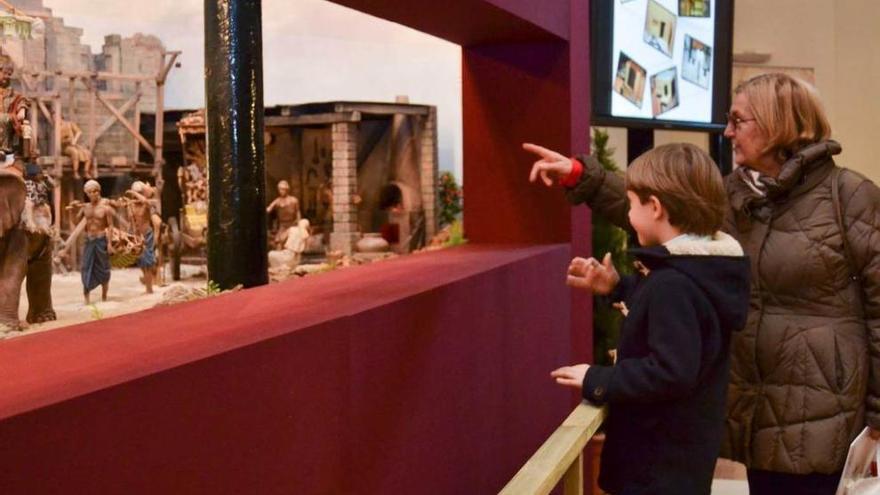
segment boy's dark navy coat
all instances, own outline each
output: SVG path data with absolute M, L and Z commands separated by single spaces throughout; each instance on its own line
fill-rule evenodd
M 593 403 L 609 405 L 609 417 L 606 423 L 606 439 L 601 458 L 600 487 L 614 495 L 651 494 L 709 494 L 722 437 L 729 369 L 730 333 L 745 326 L 749 297 L 749 261 L 742 256 L 671 255 L 665 246 L 633 250 L 637 259 L 650 270 L 649 275 L 625 277 L 612 295 L 612 301 L 625 301 L 629 313 L 622 326 L 616 366 L 591 366 L 585 378 L 583 392 L 585 398 Z

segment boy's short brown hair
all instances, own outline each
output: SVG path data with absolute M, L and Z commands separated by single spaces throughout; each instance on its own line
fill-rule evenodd
M 734 91 L 735 95 L 742 94 L 746 96 L 749 108 L 759 129 L 767 136 L 767 146 L 762 152 L 772 152 L 782 161 L 787 160 L 805 146 L 817 142 L 829 139 L 831 135 L 831 128 L 818 93 L 815 88 L 808 83 L 783 73 L 770 73 L 756 76 L 739 84 Z
M 687 233 L 702 235 L 712 235 L 721 229 L 727 206 L 727 197 L 720 171 L 715 163 L 708 154 L 694 145 L 683 143 L 675 143 L 657 147 L 641 155 L 626 170 L 626 190 L 635 193 L 644 204 L 652 196 L 656 196 L 669 215 L 670 224 Z

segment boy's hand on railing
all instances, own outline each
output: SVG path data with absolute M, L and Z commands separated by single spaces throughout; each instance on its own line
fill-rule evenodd
M 551 377 L 555 378 L 556 383 L 565 386 L 582 389 L 586 373 L 589 368 L 589 364 L 579 364 L 577 365 L 561 367 L 551 372 Z
M 610 253 L 607 253 L 601 264 L 594 258 L 585 259 L 578 257 L 574 258 L 570 263 L 566 284 L 572 287 L 591 291 L 595 294 L 604 295 L 609 295 L 620 281 L 620 276 L 613 265 Z
M 525 143 L 522 145 L 525 150 L 538 155 L 541 159 L 534 163 L 530 175 L 530 182 L 535 182 L 539 176 L 547 187 L 553 186 L 553 179 L 559 180 L 563 179 L 570 175 L 573 167 L 570 159 L 559 153 L 537 145 L 529 143 Z

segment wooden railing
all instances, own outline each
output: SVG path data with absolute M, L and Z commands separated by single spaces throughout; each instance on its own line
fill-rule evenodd
M 584 483 L 583 474 L 583 450 L 604 420 L 607 413 L 607 408 L 599 408 L 583 403 L 573 411 L 557 430 L 553 433 L 501 491 L 500 495 L 548 495 L 562 480 L 564 495 L 582 495 Z

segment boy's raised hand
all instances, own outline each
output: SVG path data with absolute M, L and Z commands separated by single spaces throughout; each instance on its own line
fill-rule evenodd
M 571 174 L 572 168 L 571 159 L 559 153 L 537 145 L 529 143 L 523 143 L 523 149 L 537 155 L 541 158 L 533 164 L 529 178 L 530 182 L 535 182 L 539 176 L 547 187 L 553 186 L 553 179 L 563 179 Z
M 577 365 L 567 366 L 559 368 L 551 372 L 551 377 L 555 378 L 556 383 L 565 386 L 581 389 L 589 366 L 588 364 L 579 364 Z
M 577 257 L 572 260 L 569 267 L 566 283 L 571 287 L 588 290 L 595 294 L 604 295 L 609 295 L 619 282 L 621 278 L 612 263 L 611 253 L 607 253 L 601 264 L 594 258 L 585 259 Z

